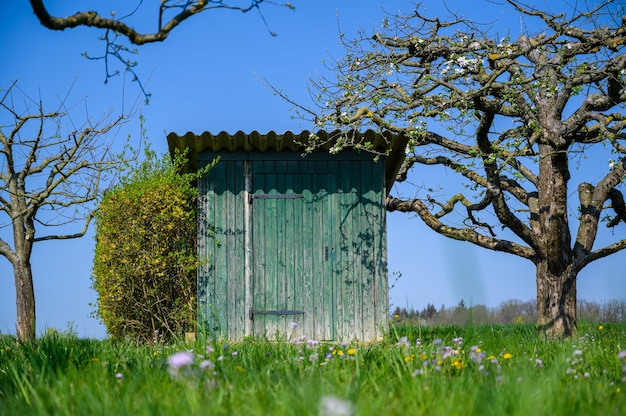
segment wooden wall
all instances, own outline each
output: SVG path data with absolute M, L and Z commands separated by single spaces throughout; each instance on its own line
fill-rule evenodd
M 198 307 L 201 320 L 211 336 L 237 340 L 249 335 L 284 338 L 304 336 L 318 340 L 372 340 L 381 338 L 387 328 L 388 298 L 386 254 L 385 193 L 384 160 L 375 162 L 370 154 L 345 151 L 335 156 L 320 152 L 302 157 L 298 152 L 220 152 L 221 160 L 199 184 L 199 252 L 204 261 L 198 272 Z M 199 165 L 203 166 L 217 155 L 205 150 L 199 154 Z

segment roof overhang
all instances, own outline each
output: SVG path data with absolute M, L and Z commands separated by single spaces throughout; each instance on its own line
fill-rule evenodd
M 276 152 L 288 151 L 305 153 L 307 149 L 313 145 L 317 151 L 324 151 L 328 152 L 342 135 L 350 135 L 352 143 L 366 144 L 377 153 L 386 154 L 384 161 L 385 165 L 385 182 L 388 195 L 404 159 L 408 139 L 405 135 L 389 132 L 377 132 L 373 130 L 368 130 L 362 133 L 355 131 L 338 131 L 330 132 L 320 131 L 312 135 L 308 130 L 300 133 L 286 132 L 281 134 L 271 131 L 265 134 L 254 131 L 250 133 L 239 131 L 233 135 L 223 131 L 215 135 L 209 132 L 205 132 L 199 135 L 189 132 L 181 136 L 175 133 L 168 134 L 167 138 L 170 155 L 175 155 L 177 151 L 186 152 L 188 162 L 185 170 L 194 171 L 198 169 L 198 154 L 206 150 L 213 152 L 233 152 L 238 151 L 253 152 L 278 151 Z M 339 151 L 336 157 L 342 157 Z

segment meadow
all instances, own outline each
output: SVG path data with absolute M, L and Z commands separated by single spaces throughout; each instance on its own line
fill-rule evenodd
M 372 344 L 344 343 L 321 343 L 305 337 L 277 342 L 254 340 L 232 343 L 199 339 L 192 343 L 137 345 L 130 342 L 117 343 L 107 340 L 79 339 L 70 331 L 62 332 L 50 331 L 32 344 L 19 344 L 10 336 L 0 336 L 0 415 L 13 415 L 321 415 L 623 415 L 626 411 L 626 324 L 580 324 L 578 338 L 554 343 L 544 342 L 537 338 L 533 325 L 442 326 L 438 327 L 392 326 L 388 339 Z

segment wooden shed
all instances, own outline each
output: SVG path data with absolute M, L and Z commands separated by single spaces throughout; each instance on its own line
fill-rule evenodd
M 180 149 L 188 149 L 190 169 L 197 169 L 220 157 L 219 163 L 199 181 L 198 250 L 203 262 L 198 271 L 198 311 L 201 324 L 210 336 L 234 340 L 252 336 L 272 339 L 302 337 L 318 340 L 354 340 L 369 341 L 381 338 L 388 328 L 388 279 L 386 249 L 385 199 L 404 156 L 406 141 L 403 137 L 369 131 L 358 135 L 360 139 L 382 149 L 392 146 L 391 155 L 375 158 L 371 152 L 347 150 L 332 155 L 328 150 L 333 142 L 331 134 L 319 132 L 316 137 L 325 143 L 322 149 L 303 154 L 311 133 L 305 131 L 299 134 L 288 132 L 281 134 L 238 133 L 167 135 L 170 152 Z

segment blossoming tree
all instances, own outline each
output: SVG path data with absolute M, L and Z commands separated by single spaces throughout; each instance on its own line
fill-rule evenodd
M 626 220 L 626 212 L 622 192 L 626 170 L 625 128 L 626 76 L 626 19 L 623 2 L 608 0 L 589 10 L 573 10 L 557 15 L 526 6 L 517 0 L 506 0 L 508 9 L 540 27 L 538 32 L 525 31 L 516 39 L 495 37 L 471 21 L 454 17 L 446 21 L 421 15 L 418 8 L 409 16 L 397 15 L 384 20 L 381 31 L 371 34 L 363 32 L 354 40 L 343 39 L 348 54 L 331 65 L 335 77 L 312 80 L 311 89 L 320 107 L 312 109 L 297 105 L 301 116 L 315 122 L 317 127 L 348 130 L 375 127 L 408 135 L 411 141 L 397 181 L 403 181 L 412 175 L 425 185 L 410 196 L 391 195 L 386 202 L 388 210 L 416 213 L 431 229 L 447 237 L 528 259 L 536 266 L 538 329 L 550 339 L 572 336 L 576 329 L 576 278 L 587 264 L 626 249 L 623 227 L 606 234 L 613 241 L 597 248 L 599 228 L 603 220 L 612 228 Z M 352 142 L 350 133 L 337 138 L 333 151 L 352 146 L 367 149 L 366 144 Z M 606 163 L 585 165 L 584 156 L 604 151 Z M 578 176 L 584 171 L 589 176 L 577 184 L 578 198 L 570 194 L 573 172 Z M 455 176 L 463 186 L 453 190 L 440 182 L 444 176 Z

